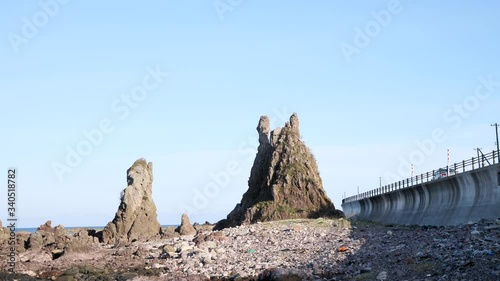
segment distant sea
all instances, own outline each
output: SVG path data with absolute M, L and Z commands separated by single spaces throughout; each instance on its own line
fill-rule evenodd
M 90 229 L 101 230 L 105 227 L 103 226 L 84 226 L 80 227 L 65 227 L 65 230 L 69 230 L 76 229 L 85 228 Z M 36 232 L 37 228 L 36 227 L 34 228 L 18 228 L 17 227 L 16 232 L 27 232 L 32 233 Z M 161 225 L 162 228 L 171 227 L 176 227 L 179 225 Z

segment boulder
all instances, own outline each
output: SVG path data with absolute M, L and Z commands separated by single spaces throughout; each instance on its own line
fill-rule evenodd
M 27 248 L 31 250 L 41 250 L 44 245 L 44 237 L 41 232 L 42 231 L 37 231 L 29 235 L 29 237 L 27 243 Z
M 182 214 L 181 220 L 181 224 L 180 225 L 176 230 L 180 235 L 193 235 L 197 233 L 196 229 L 191 224 L 188 216 L 186 215 L 188 214 Z
M 260 274 L 259 275 L 257 279 L 259 281 L 299 281 L 304 280 L 304 279 L 297 270 L 293 269 L 270 268 L 265 270 Z
M 217 223 L 215 229 L 219 229 L 254 223 L 261 221 L 268 221 L 301 218 L 317 218 L 322 216 L 331 217 L 344 217 L 342 211 L 336 210 L 334 205 L 325 192 L 315 158 L 310 150 L 301 139 L 299 127 L 300 121 L 295 112 L 283 128 L 278 128 L 270 132 L 269 127 L 269 118 L 263 115 L 260 119 L 257 128 L 259 136 L 259 145 L 248 183 L 248 189 L 243 196 L 242 200 L 226 218 Z
M 147 240 L 156 237 L 161 234 L 161 229 L 160 224 L 157 219 L 157 210 L 152 197 L 153 167 L 151 162 L 147 163 L 144 159 L 138 159 L 127 171 L 127 180 L 128 186 L 122 191 L 120 199 L 120 204 L 113 220 L 107 224 L 102 233 L 102 242 L 109 244 L 125 242 L 126 243 L 138 240 Z
M 99 240 L 96 234 L 96 231 L 91 229 L 82 228 L 75 232 L 65 246 L 65 251 L 69 253 L 74 252 L 88 252 L 98 247 L 99 245 Z

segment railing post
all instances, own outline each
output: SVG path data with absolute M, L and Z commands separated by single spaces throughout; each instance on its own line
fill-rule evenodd
M 472 157 L 472 170 L 474 170 L 474 157 Z
M 465 172 L 465 160 L 462 161 L 463 168 L 463 172 Z
M 495 164 L 495 157 L 496 159 L 495 155 L 495 151 L 493 150 L 492 154 L 493 160 L 493 164 Z

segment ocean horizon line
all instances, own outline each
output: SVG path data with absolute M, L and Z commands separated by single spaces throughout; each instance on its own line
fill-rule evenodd
M 69 227 L 64 227 L 65 230 L 80 229 L 91 229 L 100 230 L 104 229 L 105 226 L 73 226 Z M 22 228 L 16 228 L 16 232 L 25 232 L 34 233 L 40 227 L 26 227 Z M 177 227 L 180 225 L 161 225 L 162 228 L 171 227 Z

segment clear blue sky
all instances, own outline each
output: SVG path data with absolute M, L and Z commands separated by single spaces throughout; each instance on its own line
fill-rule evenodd
M 348 195 L 378 187 L 379 177 L 389 173 L 404 177 L 408 174 L 398 172 L 398 167 L 419 148 L 416 142 L 431 138 L 433 130 L 440 129 L 446 135 L 415 167 L 416 173 L 446 165 L 446 149 L 452 149 L 452 162 L 475 156 L 475 146 L 489 152 L 495 148 L 494 129 L 489 125 L 500 120 L 500 58 L 498 54 L 500 22 L 498 1 L 313 1 L 145 1 L 131 3 L 127 1 L 1 1 L 0 9 L 0 61 L 1 111 L 0 166 L 5 180 L 8 166 L 18 168 L 18 213 L 21 227 L 37 226 L 49 219 L 64 226 L 103 225 L 112 219 L 117 209 L 120 191 L 126 187 L 126 169 L 137 159 L 143 157 L 154 163 L 154 198 L 161 224 L 178 224 L 182 212 L 188 205 L 193 222 L 215 221 L 226 216 L 245 192 L 258 137 L 255 128 L 261 115 L 269 115 L 275 128 L 284 124 L 285 116 L 297 111 L 301 122 L 302 137 L 317 157 L 326 190 L 338 209 L 344 192 Z M 96 130 L 104 119 L 112 128 L 81 162 L 58 179 L 53 163 L 66 164 L 67 148 L 75 148 L 87 139 L 82 132 Z M 226 173 L 228 163 L 238 166 L 227 185 L 218 183 L 219 192 L 204 193 L 203 188 L 216 182 L 210 174 Z M 121 100 L 143 85 L 144 79 L 150 87 L 140 101 L 129 104 Z M 151 80 L 147 68 L 167 72 L 170 76 Z M 195 203 L 199 191 L 207 201 Z M 357 51 L 346 57 L 345 46 Z M 494 81 L 484 87 L 480 77 Z M 0 192 L 0 203 L 6 201 L 6 192 Z M 5 223 L 6 203 L 0 214 Z

